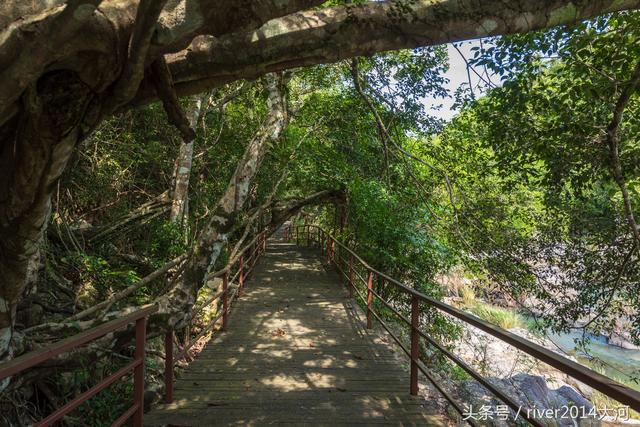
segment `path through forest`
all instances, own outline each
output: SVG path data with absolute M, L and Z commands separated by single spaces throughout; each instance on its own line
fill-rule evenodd
M 151 426 L 167 424 L 181 426 L 241 424 L 250 425 L 281 423 L 325 425 L 385 424 L 402 425 L 444 425 L 433 404 L 409 395 L 409 374 L 398 361 L 391 346 L 375 331 L 366 330 L 362 312 L 349 297 L 336 272 L 325 268 L 316 250 L 297 247 L 291 244 L 271 242 L 252 279 L 248 282 L 245 294 L 236 304 L 231 316 L 229 329 L 211 342 L 176 382 L 174 403 L 157 407 L 145 416 L 145 424 Z

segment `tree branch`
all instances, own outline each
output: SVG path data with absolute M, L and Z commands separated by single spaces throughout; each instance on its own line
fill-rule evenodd
M 509 1 L 506 7 L 504 0 L 489 0 L 480 2 L 473 0 L 448 1 L 416 0 L 412 1 L 379 1 L 300 12 L 271 20 L 254 32 L 228 34 L 220 37 L 200 37 L 186 50 L 171 56 L 168 61 L 179 95 L 192 94 L 239 79 L 254 79 L 266 73 L 322 63 L 329 63 L 357 56 L 366 56 L 378 52 L 433 45 L 478 38 L 540 30 L 558 25 L 572 24 L 601 14 L 640 7 L 640 1 L 614 2 L 607 0 L 597 0 L 576 2 L 556 1 L 541 2 L 528 0 Z M 135 102 L 147 102 L 154 94 L 141 92 Z
M 609 152 L 612 174 L 622 193 L 625 213 L 629 227 L 635 240 L 635 249 L 640 248 L 640 231 L 634 214 L 630 196 L 627 187 L 620 159 L 619 146 L 619 130 L 621 125 L 624 112 L 632 96 L 637 90 L 640 83 L 640 62 L 638 62 L 630 79 L 624 87 L 614 108 L 612 120 L 607 128 L 605 139 Z
M 165 60 L 161 57 L 151 65 L 151 76 L 157 93 L 162 102 L 165 111 L 168 117 L 168 121 L 178 129 L 185 143 L 188 143 L 196 138 L 196 134 L 194 128 L 192 128 L 189 120 L 180 105 L 174 87 L 171 75 L 167 67 Z
M 139 289 L 144 286 L 161 277 L 174 267 L 182 263 L 188 258 L 187 255 L 182 255 L 166 263 L 160 268 L 141 279 L 136 283 L 117 293 L 107 300 L 97 304 L 83 311 L 72 316 L 65 321 L 68 322 L 84 319 L 102 310 L 107 308 L 131 295 Z
M 114 85 L 113 91 L 114 95 L 113 106 L 114 111 L 120 105 L 129 101 L 136 93 L 144 76 L 144 70 L 151 41 L 155 31 L 157 23 L 163 8 L 168 0 L 140 0 L 137 10 L 134 27 L 129 44 L 127 61 L 120 77 Z

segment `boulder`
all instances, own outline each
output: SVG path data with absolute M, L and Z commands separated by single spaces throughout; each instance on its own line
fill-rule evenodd
M 504 379 L 490 378 L 489 381 L 507 394 L 522 407 L 519 419 L 523 425 L 527 425 L 522 414 L 528 414 L 549 427 L 598 427 L 602 425 L 597 415 L 593 411 L 593 405 L 572 387 L 565 385 L 557 389 L 550 389 L 542 376 L 520 373 Z M 493 416 L 480 420 L 483 424 L 497 427 L 510 426 L 520 424 L 514 421 L 516 415 L 512 411 L 507 420 L 500 419 L 498 406 L 505 403 L 496 398 L 476 381 L 463 381 L 460 388 L 463 399 L 471 403 L 468 415 L 478 416 L 479 409 L 485 405 L 489 412 L 493 411 Z

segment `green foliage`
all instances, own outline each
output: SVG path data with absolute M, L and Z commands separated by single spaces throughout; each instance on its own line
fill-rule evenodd
M 184 253 L 187 249 L 184 243 L 184 230 L 179 224 L 164 220 L 160 220 L 153 223 L 151 229 L 151 237 L 149 240 L 148 251 L 156 258 L 170 257 L 171 258 L 176 257 Z
M 503 284 L 505 289 L 519 297 L 529 296 L 552 304 L 555 308 L 547 319 L 557 330 L 567 328 L 580 319 L 594 319 L 589 326 L 596 333 L 611 330 L 620 318 L 624 319 L 638 308 L 640 272 L 623 205 L 619 185 L 612 179 L 610 154 L 604 140 L 604 130 L 610 123 L 620 91 L 640 59 L 640 14 L 624 13 L 602 17 L 575 27 L 498 39 L 483 51 L 478 50 L 475 64 L 488 67 L 503 77 L 503 85 L 468 107 L 466 112 L 453 122 L 445 132 L 456 132 L 455 138 L 465 144 L 474 141 L 492 154 L 492 162 L 482 162 L 494 176 L 499 176 L 497 183 L 503 193 L 526 183 L 524 198 L 516 202 L 520 207 L 525 199 L 535 200 L 535 204 L 527 206 L 522 217 L 506 210 L 504 220 L 512 225 L 520 223 L 526 233 L 507 233 L 507 224 L 502 224 L 491 236 L 507 236 L 510 241 L 482 242 L 480 235 L 470 240 L 474 253 L 483 253 L 482 264 L 491 271 L 493 279 Z M 636 217 L 640 200 L 635 188 L 640 170 L 638 138 L 640 127 L 637 97 L 633 97 L 624 114 L 620 129 L 620 158 Z M 480 233 L 484 235 L 493 224 L 482 217 Z M 485 216 L 496 216 L 485 206 L 481 210 Z
M 88 304 L 103 300 L 113 293 L 126 288 L 140 279 L 133 270 L 114 270 L 107 260 L 97 256 L 76 252 L 62 258 L 62 262 L 71 270 L 75 277 L 75 280 L 81 288 L 79 297 Z

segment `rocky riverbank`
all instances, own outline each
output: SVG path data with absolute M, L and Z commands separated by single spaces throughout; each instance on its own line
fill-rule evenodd
M 462 338 L 456 344 L 454 352 L 472 365 L 494 384 L 511 396 L 523 407 L 523 411 L 531 409 L 531 414 L 549 426 L 615 426 L 640 425 L 640 420 L 628 419 L 625 410 L 607 400 L 600 393 L 557 370 L 512 347 L 504 342 L 469 325 L 465 330 Z M 483 420 L 487 425 L 504 426 L 514 425 L 513 415 L 507 420 L 501 419 L 495 409 L 505 404 L 494 398 L 487 390 L 474 380 L 462 380 L 458 386 L 460 395 L 476 411 L 484 406 L 494 412 L 493 416 Z M 540 337 L 523 328 L 514 328 L 509 331 L 565 356 L 551 340 Z

